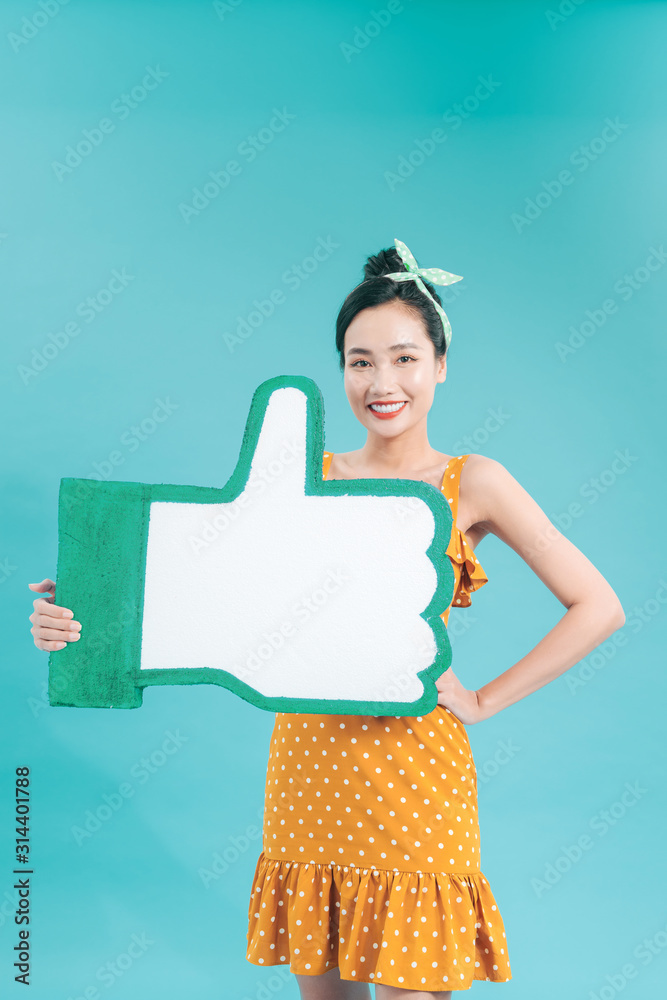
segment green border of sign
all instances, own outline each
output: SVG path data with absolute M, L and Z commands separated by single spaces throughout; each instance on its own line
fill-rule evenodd
M 407 479 L 322 480 L 322 457 L 324 449 L 324 407 L 321 392 L 313 380 L 304 376 L 277 376 L 262 383 L 254 393 L 235 470 L 223 488 L 152 484 L 62 478 L 59 495 L 57 603 L 70 608 L 82 623 L 81 639 L 49 654 L 49 704 L 61 707 L 140 708 L 145 687 L 153 685 L 212 684 L 224 687 L 259 708 L 279 712 L 373 715 L 418 715 L 430 712 L 437 704 L 436 680 L 451 664 L 451 644 L 441 615 L 451 601 L 455 576 L 446 552 L 452 529 L 452 512 L 441 492 L 428 483 Z M 155 501 L 208 504 L 233 502 L 245 489 L 270 396 L 278 389 L 290 387 L 304 392 L 307 402 L 305 495 L 331 496 L 381 496 L 418 497 L 431 508 L 436 528 L 427 554 L 435 568 L 438 582 L 430 603 L 421 614 L 433 631 L 437 652 L 433 663 L 418 674 L 424 686 L 423 694 L 414 702 L 265 697 L 230 673 L 215 667 L 140 669 L 142 617 L 150 504 Z

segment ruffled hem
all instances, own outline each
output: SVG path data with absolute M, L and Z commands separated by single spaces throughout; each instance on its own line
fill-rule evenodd
M 270 859 L 262 851 L 257 862 L 248 913 L 249 918 L 247 960 L 261 966 L 288 965 L 292 973 L 317 976 L 338 965 L 343 980 L 384 984 L 428 992 L 469 988 L 474 980 L 505 982 L 511 979 L 503 921 L 486 878 L 481 872 L 453 873 L 408 872 Z
M 451 560 L 457 564 L 459 570 L 457 583 L 451 606 L 464 607 L 471 606 L 470 594 L 478 590 L 488 582 L 488 578 L 468 542 L 463 532 L 457 528 L 452 532 L 447 550 L 447 554 Z

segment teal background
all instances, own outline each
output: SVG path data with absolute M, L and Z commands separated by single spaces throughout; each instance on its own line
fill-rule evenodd
M 33 800 L 33 999 L 81 998 L 92 987 L 115 998 L 298 996 L 294 977 L 248 964 L 244 956 L 249 889 L 261 842 L 263 785 L 273 718 L 216 687 L 152 688 L 138 711 L 71 710 L 46 706 L 47 658 L 29 634 L 33 595 L 26 584 L 56 574 L 57 489 L 61 476 L 220 486 L 234 469 L 252 394 L 261 381 L 278 374 L 307 374 L 325 394 L 327 449 L 345 452 L 365 439 L 346 402 L 334 347 L 335 314 L 369 254 L 402 238 L 423 266 L 439 266 L 464 276 L 445 304 L 454 331 L 446 384 L 436 396 L 429 427 L 432 446 L 450 453 L 479 452 L 499 460 L 611 582 L 627 611 L 623 646 L 612 640 L 551 684 L 469 731 L 480 778 L 481 861 L 505 920 L 513 979 L 501 991 L 512 998 L 659 996 L 667 973 L 664 850 L 663 685 L 666 576 L 662 520 L 666 265 L 627 281 L 666 237 L 664 52 L 667 7 L 659 3 L 553 3 L 407 2 L 356 52 L 345 49 L 386 5 L 357 2 L 102 2 L 6 2 L 0 11 L 2 130 L 0 248 L 4 308 L 2 608 L 3 660 L 0 909 L 0 980 L 3 997 L 24 995 L 13 979 L 12 809 L 15 766 L 31 766 Z M 490 536 L 477 549 L 490 583 L 450 617 L 455 671 L 475 689 L 519 660 L 559 620 L 564 608 L 512 550 Z M 181 206 L 234 157 L 242 170 L 188 223 Z M 52 165 L 105 117 L 115 128 L 60 180 Z M 134 793 L 80 846 L 71 831 L 128 783 Z M 114 269 L 133 278 L 90 323 L 76 311 L 80 303 L 106 287 Z M 238 146 L 268 126 L 276 108 L 295 116 L 250 163 Z M 102 984 L 95 974 L 144 933 L 151 943 L 122 975 Z M 285 300 L 232 350 L 228 337 L 277 288 Z M 129 113 L 113 110 L 148 70 L 168 74 Z M 455 107 L 473 96 L 480 78 L 494 80 L 493 91 L 457 121 Z M 321 239 L 332 249 L 312 273 L 292 277 Z M 447 136 L 409 170 L 404 161 L 439 127 Z M 139 440 L 131 428 L 150 418 L 159 399 L 172 411 Z M 199 873 L 225 851 L 228 869 L 205 888 Z M 563 359 L 558 348 L 588 319 L 594 326 Z M 32 377 L 23 371 L 53 342 L 64 344 Z M 571 847 L 586 832 L 594 844 L 574 862 Z M 614 141 L 599 143 L 607 118 L 621 122 Z M 639 786 L 633 805 L 617 806 L 627 783 Z M 182 742 L 176 753 L 159 755 L 169 732 Z M 515 219 L 543 192 L 529 223 Z M 560 866 L 549 888 L 539 889 L 549 865 Z M 557 193 L 557 175 L 568 168 L 573 179 Z M 66 341 L 61 332 L 78 319 L 81 332 Z M 499 990 L 477 982 L 475 996 Z M 404 179 L 387 178 L 404 162 Z

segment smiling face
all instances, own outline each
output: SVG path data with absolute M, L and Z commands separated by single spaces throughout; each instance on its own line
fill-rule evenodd
M 344 386 L 350 405 L 356 417 L 370 432 L 386 437 L 392 437 L 404 433 L 426 418 L 432 404 L 436 385 L 446 379 L 446 358 L 435 358 L 435 350 L 419 315 L 395 300 L 381 305 L 364 309 L 357 314 L 346 330 L 344 344 Z M 373 409 L 374 402 L 387 404 Z

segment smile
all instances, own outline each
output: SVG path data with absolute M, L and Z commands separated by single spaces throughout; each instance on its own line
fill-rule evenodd
M 370 404 L 369 408 L 376 416 L 385 418 L 394 416 L 398 413 L 407 405 L 406 401 L 389 404 Z

